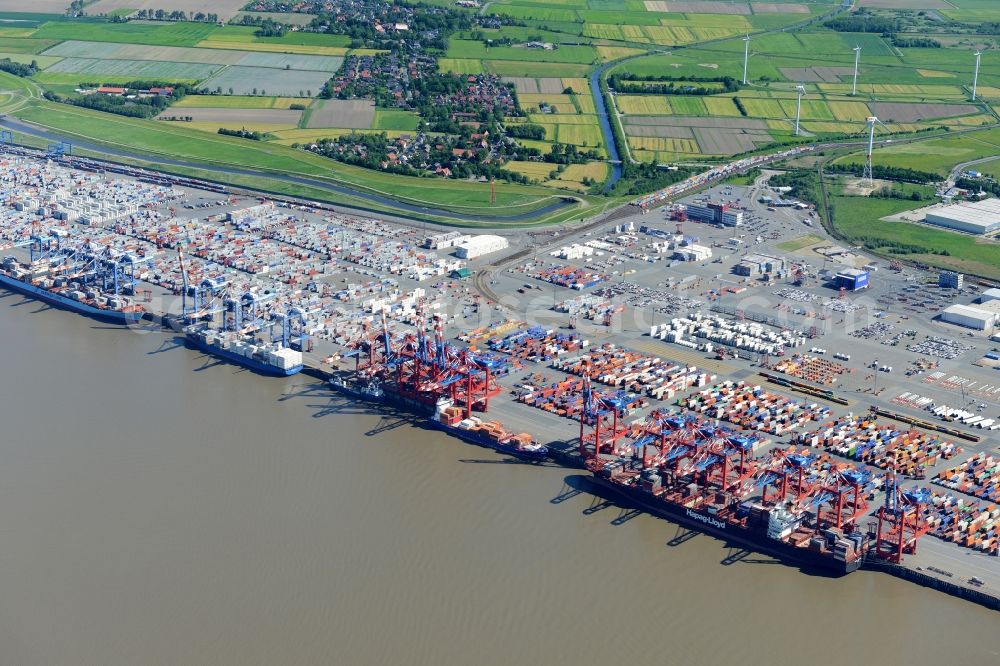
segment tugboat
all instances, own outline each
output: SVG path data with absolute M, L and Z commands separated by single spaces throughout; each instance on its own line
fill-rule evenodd
M 385 392 L 378 381 L 374 378 L 365 379 L 342 374 L 333 374 L 329 380 L 330 387 L 340 392 L 355 398 L 377 403 L 385 402 L 386 398 Z

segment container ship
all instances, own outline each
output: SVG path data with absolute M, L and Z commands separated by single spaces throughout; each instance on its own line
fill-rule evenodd
M 223 332 L 202 324 L 197 324 L 183 328 L 186 339 L 197 348 L 208 354 L 216 356 L 259 373 L 274 376 L 291 376 L 303 370 L 303 359 L 300 351 L 272 343 L 253 343 L 231 333 Z
M 125 325 L 134 324 L 143 318 L 146 310 L 125 295 L 109 295 L 92 285 L 83 284 L 65 276 L 55 274 L 47 260 L 26 264 L 9 255 L 0 264 L 0 286 L 64 309 L 96 318 L 106 322 Z
M 429 420 L 432 426 L 474 444 L 491 448 L 499 452 L 526 460 L 539 461 L 546 459 L 549 452 L 547 447 L 536 442 L 532 436 L 526 433 L 518 434 L 509 433 L 496 421 L 485 422 L 477 417 L 463 418 L 463 408 L 453 405 L 451 400 L 445 399 L 438 402 L 434 415 Z
M 644 469 L 633 460 L 621 458 L 603 459 L 592 458 L 587 462 L 596 484 L 648 512 L 697 531 L 703 532 L 754 551 L 772 555 L 784 561 L 837 576 L 853 572 L 861 566 L 870 541 L 867 534 L 834 528 L 818 530 L 806 526 L 810 513 L 795 508 L 792 502 L 771 504 L 760 501 L 737 501 L 730 494 L 695 482 L 694 476 L 682 477 L 669 484 L 664 473 L 654 468 Z

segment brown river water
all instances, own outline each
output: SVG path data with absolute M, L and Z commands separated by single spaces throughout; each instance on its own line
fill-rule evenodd
M 595 505 L 580 471 L 510 463 L 501 456 L 342 399 L 309 378 L 267 379 L 206 358 L 161 332 L 138 333 L 110 327 L 0 291 L 0 420 L 0 664 L 18 666 L 418 664 L 439 666 L 483 664 L 1000 664 L 999 614 L 883 574 L 859 572 L 838 580 L 814 577 L 754 556 L 728 565 L 725 544 L 701 535 L 676 544 L 677 526 L 644 514 L 621 521 L 622 508 Z

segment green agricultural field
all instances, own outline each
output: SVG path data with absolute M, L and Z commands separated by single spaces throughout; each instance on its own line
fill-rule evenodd
M 571 78 L 584 77 L 588 73 L 589 67 L 585 65 L 558 63 L 519 61 L 488 60 L 483 62 L 484 70 L 502 76 L 517 77 L 519 76 L 537 78 L 555 77 L 560 78 Z
M 25 38 L 6 36 L 0 36 L 0 51 L 11 53 L 34 54 L 40 53 L 57 44 L 58 42 L 53 40 Z
M 651 115 L 669 115 L 673 113 L 668 97 L 661 95 L 619 95 L 615 97 L 615 102 L 620 112 L 624 114 Z
M 761 118 L 784 118 L 786 116 L 779 100 L 767 99 L 744 98 L 738 95 L 747 112 L 750 117 Z
M 58 57 L 37 55 L 24 53 L 8 52 L 0 52 L 0 59 L 9 59 L 14 62 L 25 64 L 36 63 L 38 67 L 44 69 L 53 65 L 62 59 Z
M 557 123 L 561 125 L 589 125 L 598 123 L 596 116 L 590 115 L 582 115 L 574 114 L 570 115 L 536 114 L 529 114 L 528 118 L 529 122 L 541 124 L 550 123 Z
M 956 136 L 936 138 L 923 141 L 877 147 L 873 154 L 873 162 L 884 165 L 902 167 L 937 173 L 943 177 L 948 174 L 952 167 L 956 164 L 1000 154 L 1000 129 L 981 130 Z M 838 159 L 842 163 L 861 163 L 865 160 L 863 153 L 857 152 Z
M 30 78 L 32 80 L 41 85 L 47 90 L 66 95 L 71 93 L 82 83 L 80 74 L 68 73 L 52 73 L 43 71 Z M 103 75 L 100 82 L 109 85 L 124 84 L 136 79 L 132 76 L 117 76 Z
M 1 28 L 4 32 L 21 31 L 32 31 L 39 26 L 54 19 L 54 15 L 50 13 L 34 12 L 0 11 L 0 19 L 6 22 L 10 22 L 13 26 Z M 17 4 L 19 3 L 7 3 L 6 4 Z
M 439 58 L 438 63 L 439 71 L 444 72 L 452 72 L 458 74 L 479 74 L 484 72 L 483 64 L 481 60 L 454 58 Z
M 831 111 L 826 102 L 821 100 L 803 99 L 801 103 L 801 118 L 813 120 L 834 120 L 834 116 Z M 795 99 L 782 99 L 780 104 L 784 114 L 791 118 L 795 118 L 797 102 Z
M 599 126 L 595 124 L 593 125 L 559 125 L 558 136 L 561 143 L 571 144 L 581 147 L 602 147 L 603 141 Z
M 675 115 L 690 116 L 702 116 L 708 114 L 707 108 L 700 97 L 692 96 L 671 96 L 669 99 L 671 108 Z
M 254 51 L 311 55 L 342 56 L 347 54 L 350 40 L 347 36 L 315 33 L 290 32 L 281 37 L 260 37 L 255 34 L 256 28 L 249 26 L 239 26 L 229 25 L 212 32 L 207 38 L 197 43 L 197 47 L 209 49 L 236 49 Z
M 704 97 L 703 101 L 706 107 L 708 115 L 713 116 L 725 116 L 738 117 L 742 115 L 736 106 L 732 98 L 728 96 L 724 97 Z
M 504 168 L 527 177 L 538 182 L 543 182 L 549 179 L 549 175 L 556 169 L 556 165 L 543 162 L 511 161 L 506 164 Z
M 194 46 L 220 28 L 204 23 L 177 23 L 155 24 L 123 23 L 90 23 L 50 22 L 44 24 L 33 34 L 34 38 L 62 41 L 67 40 L 95 41 L 178 46 Z
M 571 9 L 564 9 L 552 7 L 547 7 L 535 5 L 531 6 L 504 5 L 502 9 L 503 13 L 518 19 L 534 19 L 542 21 L 557 21 L 574 22 L 579 19 L 577 12 Z
M 926 252 L 902 255 L 902 257 L 940 267 L 958 270 L 994 278 L 1000 278 L 1000 243 L 912 223 L 879 221 L 882 217 L 917 208 L 927 203 L 901 200 L 836 196 L 831 199 L 834 210 L 834 224 L 836 231 L 852 241 L 861 243 L 882 240 L 924 247 Z M 874 242 L 870 249 L 878 249 Z M 935 254 L 943 250 L 947 255 Z
M 806 234 L 790 240 L 777 244 L 777 248 L 787 252 L 792 252 L 797 251 L 814 244 L 824 242 L 823 238 L 814 234 Z
M 833 115 L 837 120 L 846 121 L 857 121 L 864 122 L 871 114 L 869 107 L 864 102 L 848 101 L 829 101 L 828 105 Z
M 376 109 L 372 128 L 382 130 L 414 131 L 417 127 L 419 119 L 416 113 L 404 110 L 390 109 Z
M 589 93 L 589 91 L 583 91 L 570 97 L 577 108 L 578 113 L 585 114 L 596 114 L 596 108 L 593 98 Z
M 547 190 L 497 183 L 497 205 L 489 205 L 489 186 L 482 184 L 397 176 L 348 166 L 306 152 L 268 143 L 253 142 L 188 130 L 175 123 L 138 120 L 45 102 L 37 102 L 13 113 L 19 117 L 78 140 L 117 147 L 148 155 L 154 159 L 158 156 L 192 160 L 207 164 L 230 165 L 270 172 L 301 175 L 334 183 L 346 183 L 364 190 L 379 192 L 398 199 L 446 207 L 459 213 L 463 210 L 494 210 L 501 221 L 506 210 L 511 213 L 529 211 L 542 205 L 550 194 Z M 278 187 L 279 182 L 269 184 L 270 189 Z
M 597 52 L 592 46 L 560 46 L 553 50 L 518 47 L 499 47 L 487 48 L 482 41 L 452 39 L 449 44 L 447 54 L 448 58 L 483 60 L 525 61 L 536 63 L 562 63 L 589 64 L 600 60 Z

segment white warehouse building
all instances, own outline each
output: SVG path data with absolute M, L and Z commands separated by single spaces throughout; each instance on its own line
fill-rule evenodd
M 992 330 L 998 314 L 990 309 L 983 309 L 966 305 L 956 304 L 949 307 L 942 311 L 941 317 L 942 321 L 975 330 L 984 331 Z
M 983 304 L 987 303 L 991 301 L 1000 300 L 1000 289 L 996 288 L 991 288 L 983 291 L 979 299 L 979 303 Z
M 457 250 L 456 255 L 462 259 L 472 259 L 509 248 L 509 243 L 507 239 L 501 236 L 495 235 L 477 235 L 469 238 L 457 246 Z
M 703 261 L 712 257 L 712 250 L 710 247 L 696 244 L 693 244 L 688 246 L 677 248 L 674 254 L 674 258 L 689 262 Z
M 1000 229 L 1000 199 L 992 198 L 976 202 L 966 202 L 950 205 L 927 213 L 924 221 L 927 223 L 977 235 L 988 234 Z

